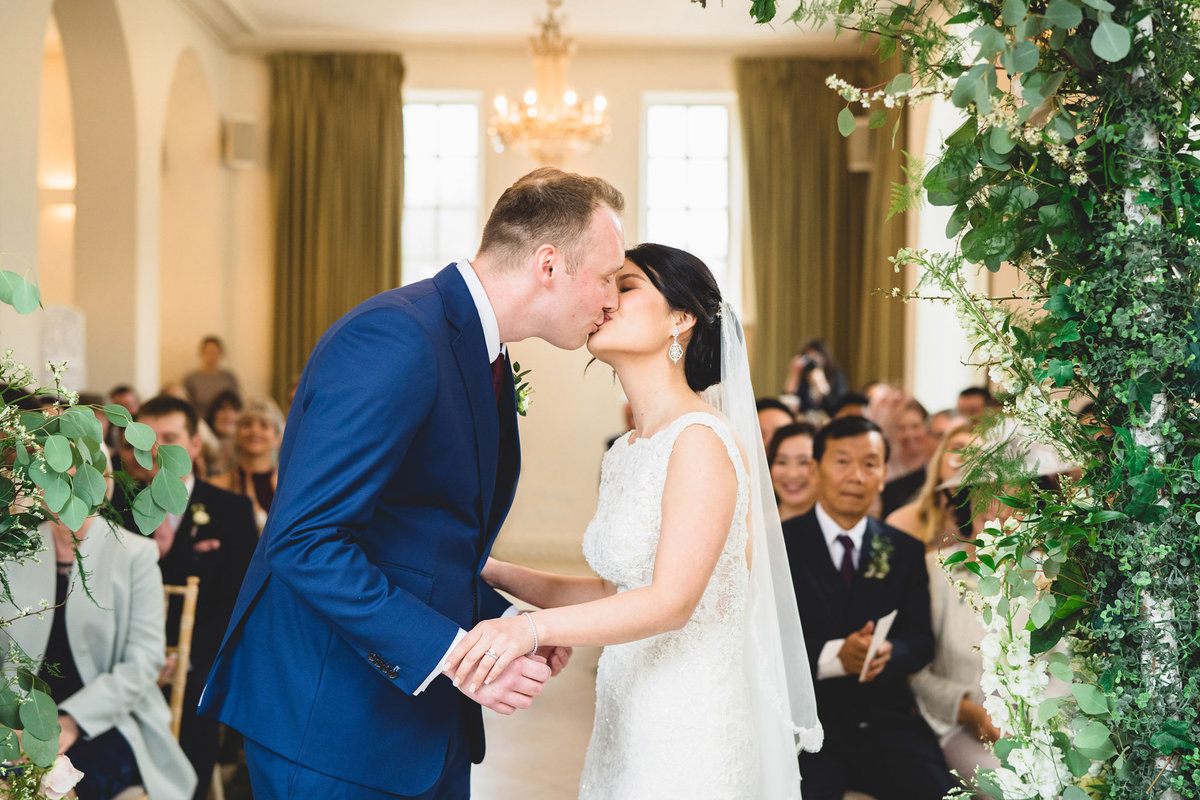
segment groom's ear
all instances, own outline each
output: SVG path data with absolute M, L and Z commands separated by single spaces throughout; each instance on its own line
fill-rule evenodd
M 539 246 L 534 253 L 535 270 L 540 283 L 547 285 L 554 277 L 561 268 L 560 252 L 555 245 L 546 243 Z

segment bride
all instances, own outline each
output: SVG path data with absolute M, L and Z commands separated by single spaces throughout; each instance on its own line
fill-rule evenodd
M 757 420 L 741 329 L 706 266 L 695 255 L 649 242 L 631 249 L 618 276 L 619 306 L 587 343 L 591 354 L 614 368 L 633 410 L 635 429 L 614 444 L 603 461 L 598 509 L 584 536 L 584 554 L 598 578 L 567 577 L 490 559 L 483 570 L 485 581 L 543 610 L 479 623 L 451 652 L 445 672 L 470 689 L 499 675 L 512 660 L 545 645 L 604 646 L 597 675 L 597 707 L 579 795 L 584 798 L 800 798 L 796 749 L 818 750 L 821 740 L 810 673 Z

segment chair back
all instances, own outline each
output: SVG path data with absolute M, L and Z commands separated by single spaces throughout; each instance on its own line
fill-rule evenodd
M 182 606 L 178 633 L 175 646 L 166 648 L 167 657 L 172 655 L 176 656 L 175 667 L 170 682 L 171 731 L 177 741 L 179 737 L 187 679 L 195 617 L 195 611 L 199 588 L 199 576 L 189 576 L 185 586 L 173 585 L 164 585 L 164 616 L 169 610 L 171 598 L 175 596 L 182 596 Z

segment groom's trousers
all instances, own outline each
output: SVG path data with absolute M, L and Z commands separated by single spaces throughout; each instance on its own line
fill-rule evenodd
M 432 788 L 419 795 L 397 795 L 335 778 L 288 760 L 248 738 L 244 741 L 254 800 L 385 800 L 464 800 L 470 796 L 470 760 L 469 749 L 464 737 L 452 737 L 442 774 Z M 397 754 L 397 759 L 402 759 L 405 754 Z

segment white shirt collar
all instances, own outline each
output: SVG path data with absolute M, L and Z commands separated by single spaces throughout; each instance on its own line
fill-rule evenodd
M 835 566 L 840 566 L 842 558 L 842 545 L 837 542 L 837 537 L 843 534 L 847 535 L 853 543 L 856 563 L 860 563 L 863 541 L 868 520 L 866 516 L 862 517 L 850 530 L 844 530 L 823 508 L 818 501 L 815 508 L 817 518 Z
M 489 362 L 493 362 L 500 355 L 502 348 L 497 320 L 494 310 L 483 286 L 469 261 L 461 258 L 456 265 L 471 295 L 477 309 L 480 319 L 487 349 Z

